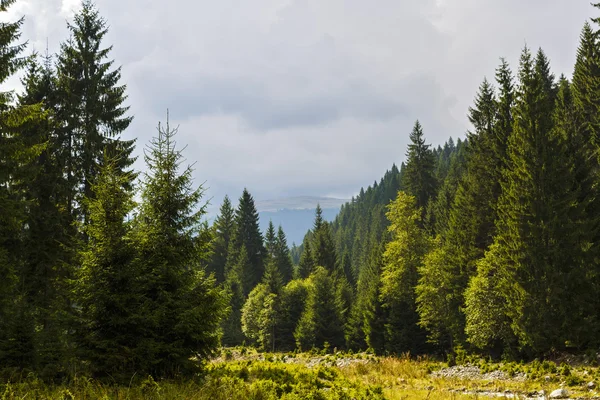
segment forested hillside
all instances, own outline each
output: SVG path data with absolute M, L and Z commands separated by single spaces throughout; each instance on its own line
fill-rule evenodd
M 244 189 L 235 208 L 227 196 L 212 226 L 207 221 L 203 186 L 195 184 L 168 117 L 157 127 L 154 139 L 146 145 L 122 139 L 132 120 L 120 68 L 110 60 L 111 46 L 103 42 L 109 27 L 92 2 L 87 0 L 68 26 L 70 33 L 57 55 L 23 57 L 26 47 L 19 38 L 23 20 L 0 25 L 0 84 L 19 71 L 23 73 L 23 91 L 0 93 L 0 375 L 6 381 L 30 373 L 44 381 L 63 381 L 83 376 L 125 385 L 137 377 L 172 378 L 195 376 L 222 346 L 250 345 L 265 351 L 367 351 L 385 355 L 475 353 L 509 360 L 534 359 L 557 351 L 582 352 L 600 347 L 600 18 L 583 25 L 572 77 L 555 76 L 544 50 L 523 49 L 517 67 L 501 59 L 492 79 L 484 79 L 467 114 L 472 127 L 464 139 L 451 139 L 434 149 L 427 140 L 427 127 L 416 121 L 410 135 L 403 162 L 345 204 L 333 222 L 327 222 L 318 206 L 311 229 L 293 250 L 282 227 L 271 223 L 263 233 L 252 193 Z M 144 171 L 133 171 L 135 146 L 143 146 Z M 14 2 L 0 1 L 2 14 Z M 600 4 L 591 9 L 600 15 Z

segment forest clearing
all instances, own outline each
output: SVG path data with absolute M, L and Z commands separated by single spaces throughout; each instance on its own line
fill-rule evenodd
M 365 353 L 356 354 L 340 352 L 333 354 L 313 353 L 261 353 L 252 348 L 239 347 L 223 349 L 220 356 L 210 361 L 201 377 L 183 382 L 171 381 L 156 381 L 150 377 L 137 379 L 138 385 L 123 386 L 76 377 L 70 385 L 47 385 L 32 376 L 24 378 L 18 383 L 1 385 L 0 395 L 3 400 L 34 398 L 63 400 L 74 399 L 118 399 L 263 400 L 280 399 L 349 400 L 386 399 L 390 400 L 411 399 L 528 399 L 543 400 L 555 398 L 574 399 L 599 399 L 600 395 L 597 385 L 600 380 L 600 371 L 596 362 L 566 355 L 560 363 L 549 361 L 525 363 L 495 363 L 465 355 L 465 359 L 459 359 L 460 365 L 426 358 L 412 359 L 408 357 L 379 357 Z

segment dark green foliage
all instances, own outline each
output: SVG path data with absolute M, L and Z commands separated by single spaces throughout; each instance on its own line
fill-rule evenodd
M 436 195 L 435 159 L 429 145 L 425 144 L 425 140 L 422 127 L 417 119 L 410 135 L 410 143 L 406 154 L 407 160 L 403 180 L 404 190 L 415 197 L 417 207 L 423 210 L 427 207 L 429 200 Z
M 276 235 L 275 228 L 272 221 L 269 221 L 269 223 L 267 231 L 265 234 L 265 246 L 267 258 L 274 258 L 275 254 L 276 242 Z
M 323 267 L 330 272 L 337 271 L 338 262 L 336 251 L 331 234 L 329 223 L 323 220 L 321 207 L 317 205 L 313 230 L 312 249 L 312 254 L 314 265 Z
M 456 146 L 449 146 L 447 142 L 442 153 L 446 158 L 446 149 L 450 149 L 453 151 L 448 156 L 447 160 L 441 157 L 438 161 L 438 170 L 437 177 L 440 184 L 439 190 L 435 198 L 430 200 L 427 207 L 426 227 L 433 235 L 448 231 L 450 219 L 450 212 L 457 190 L 465 172 L 465 161 L 467 149 L 467 142 L 458 139 Z M 439 166 L 443 163 L 448 165 L 443 174 L 439 171 Z
M 315 264 L 311 249 L 311 246 L 307 236 L 304 240 L 302 247 L 303 249 L 296 272 L 297 278 L 301 279 L 305 279 L 309 277 L 312 273 L 315 267 Z
M 105 154 L 118 158 L 120 170 L 128 169 L 134 161 L 131 157 L 134 141 L 122 140 L 120 135 L 131 123 L 132 117 L 126 116 L 129 107 L 122 105 L 126 99 L 126 86 L 118 84 L 121 77 L 120 68 L 112 69 L 113 61 L 108 59 L 112 47 L 102 47 L 102 42 L 107 32 L 107 24 L 90 0 L 84 0 L 80 11 L 75 15 L 73 24 L 68 24 L 71 36 L 69 40 L 62 44 L 57 66 L 58 81 L 57 86 L 59 104 L 57 116 L 61 124 L 60 128 L 65 150 L 68 154 L 65 165 L 67 178 L 74 198 L 70 199 L 77 212 L 77 217 L 87 223 L 87 212 L 82 198 L 91 198 L 95 195 L 92 190 L 93 179 L 97 176 Z
M 340 212 L 331 226 L 332 233 L 338 255 L 341 255 L 341 263 L 345 273 L 349 269 L 351 276 L 347 276 L 347 280 L 356 284 L 362 270 L 369 264 L 372 248 L 386 241 L 388 221 L 385 214 L 387 204 L 396 197 L 398 191 L 401 187 L 403 167 L 399 169 L 394 165 L 377 184 L 361 190 L 359 195 L 350 202 L 342 206 Z
M 219 342 L 219 325 L 224 312 L 224 297 L 220 289 L 215 288 L 213 279 L 205 275 L 208 249 L 207 245 L 212 238 L 208 226 L 202 222 L 206 205 L 202 205 L 203 187 L 192 187 L 192 170 L 189 166 L 181 171 L 182 156 L 180 151 L 175 149 L 173 140 L 176 130 L 171 129 L 167 120 L 166 127 L 158 126 L 158 136 L 153 139 L 145 154 L 147 169 L 145 176 L 140 211 L 135 223 L 134 239 L 139 252 L 140 274 L 138 281 L 142 293 L 139 334 L 134 352 L 138 369 L 156 376 L 172 376 L 194 372 L 199 368 L 198 362 L 189 359 L 194 356 L 202 361 L 212 354 Z
M 283 287 L 280 296 L 279 313 L 275 336 L 276 348 L 285 351 L 290 351 L 296 348 L 296 342 L 294 337 L 294 333 L 305 307 L 309 289 L 309 284 L 307 280 L 296 279 L 291 281 Z
M 582 266 L 584 247 L 575 233 L 583 220 L 580 207 L 577 202 L 578 192 L 573 187 L 573 177 L 565 140 L 564 119 L 557 125 L 555 116 L 569 112 L 567 85 L 563 82 L 558 104 L 558 114 L 554 111 L 556 97 L 556 89 L 545 54 L 540 50 L 534 60 L 526 48 L 521 57 L 517 103 L 514 110 L 515 120 L 513 133 L 510 137 L 508 150 L 509 166 L 505 174 L 499 206 L 498 233 L 495 239 L 497 250 L 485 256 L 500 278 L 496 292 L 501 295 L 512 330 L 521 348 L 539 354 L 553 348 L 560 348 L 567 343 L 576 341 L 578 316 L 573 315 L 573 304 L 582 304 L 578 289 L 569 285 L 575 281 L 585 285 L 587 263 Z M 477 281 L 473 281 L 471 303 L 482 301 L 477 296 Z M 485 269 L 478 273 L 480 280 L 489 275 Z M 472 305 L 468 312 L 475 313 L 482 312 Z
M 14 104 L 14 96 L 12 92 L 1 92 L 0 97 L 0 275 L 2 279 L 0 283 L 0 364 L 4 370 L 12 368 L 30 370 L 36 367 L 37 359 L 34 332 L 35 326 L 33 322 L 34 306 L 29 303 L 28 290 L 21 285 L 26 278 L 25 273 L 30 266 L 27 262 L 27 246 L 31 243 L 25 234 L 24 227 L 28 219 L 28 211 L 32 204 L 32 195 L 27 192 L 29 182 L 37 177 L 38 168 L 38 158 L 45 145 L 45 139 L 39 130 L 44 118 L 42 107 L 38 104 L 28 103 Z M 23 18 L 15 22 L 5 22 L 0 25 L 0 83 L 4 83 L 12 75 L 25 65 L 26 60 L 20 57 L 25 45 L 13 43 L 19 39 Z M 0 2 L 0 12 L 6 12 L 13 1 Z
M 288 248 L 286 236 L 281 226 L 278 229 L 275 247 L 274 257 L 280 273 L 284 284 L 292 280 L 294 271 L 291 257 L 289 248 Z
M 339 299 L 335 294 L 335 281 L 324 267 L 318 266 L 309 279 L 309 284 L 308 295 L 305 307 L 294 334 L 296 341 L 298 347 L 303 350 L 308 350 L 313 348 L 323 348 L 326 343 L 332 348 L 343 348 L 345 343 L 344 332 L 344 326 L 341 315 L 342 311 L 341 305 Z
M 211 260 L 208 267 L 208 272 L 214 274 L 217 283 L 221 283 L 225 281 L 225 273 L 228 256 L 229 246 L 235 230 L 234 219 L 234 210 L 228 196 L 225 197 L 221 206 L 219 216 L 216 218 L 213 226 L 215 238 L 212 245 L 212 253 Z
M 235 215 L 235 233 L 233 239 L 234 256 L 242 247 L 246 248 L 248 258 L 248 262 L 242 270 L 243 293 L 246 297 L 251 289 L 261 280 L 264 273 L 264 266 L 266 255 L 266 250 L 263 244 L 263 238 L 259 228 L 259 218 L 254 201 L 248 190 L 244 189 Z
M 384 256 L 384 263 L 381 275 L 381 291 L 380 298 L 383 308 L 386 313 L 385 326 L 385 348 L 389 353 L 401 354 L 407 352 L 415 354 L 423 351 L 425 340 L 425 333 L 418 325 L 418 315 L 416 311 L 416 301 L 415 288 L 419 279 L 419 271 L 425 255 L 430 249 L 430 241 L 426 234 L 420 226 L 421 211 L 417 206 L 417 198 L 400 191 L 396 200 L 389 205 L 389 210 L 387 214 L 390 224 L 388 229 L 391 234 L 391 240 L 386 246 Z
M 138 283 L 140 273 L 134 245 L 131 235 L 131 223 L 126 221 L 127 216 L 134 208 L 132 191 L 124 189 L 130 178 L 121 174 L 115 161 L 109 161 L 102 168 L 92 188 L 96 196 L 88 200 L 89 222 L 85 229 L 89 239 L 82 253 L 82 268 L 78 270 L 77 291 L 77 300 L 81 310 L 81 329 L 79 336 L 84 358 L 89 361 L 91 372 L 100 377 L 109 377 L 125 382 L 136 372 L 138 360 L 134 356 L 143 322 L 140 308 L 143 301 Z
M 349 324 L 350 326 L 347 340 L 350 348 L 359 349 L 367 347 L 373 350 L 377 354 L 383 354 L 385 351 L 385 312 L 380 301 L 381 291 L 381 272 L 383 268 L 383 255 L 385 247 L 381 244 L 372 250 L 368 265 L 361 270 L 361 275 L 359 276 L 356 299 L 351 312 Z
M 232 266 L 227 269 L 224 286 L 228 295 L 229 303 L 229 311 L 226 319 L 224 319 L 222 325 L 223 331 L 222 344 L 230 346 L 239 345 L 243 343 L 244 337 L 241 324 L 241 311 L 246 299 L 243 292 L 243 271 L 250 269 L 248 255 L 245 246 L 242 246 L 241 250 L 237 252 L 238 256 L 237 260 L 232 260 L 234 252 L 231 248 L 234 245 L 230 244 L 229 257 L 228 265 Z
M 454 195 L 445 212 L 438 211 L 435 230 L 440 236 L 434 250 L 426 256 L 417 291 L 421 325 L 428 329 L 430 340 L 444 347 L 451 347 L 464 342 L 464 294 L 470 278 L 476 273 L 476 263 L 490 245 L 494 235 L 497 216 L 497 204 L 501 191 L 500 183 L 502 172 L 505 167 L 504 141 L 512 128 L 512 80 L 510 70 L 503 60 L 497 71 L 498 84 L 500 88 L 497 100 L 492 85 L 485 79 L 476 97 L 474 106 L 470 108 L 469 118 L 474 130 L 469 132 L 464 157 L 466 162 L 455 166 L 459 171 L 457 176 L 448 175 L 448 179 L 454 179 L 454 185 L 448 181 L 454 188 Z M 445 182 L 440 193 L 446 195 Z

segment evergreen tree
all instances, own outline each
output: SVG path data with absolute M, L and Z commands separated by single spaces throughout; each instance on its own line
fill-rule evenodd
M 267 262 L 265 269 L 265 273 L 261 282 L 266 285 L 270 293 L 279 294 L 283 285 L 283 278 L 278 265 L 275 259 L 272 259 Z
M 68 282 L 72 279 L 75 244 L 73 240 L 75 228 L 70 214 L 66 212 L 66 185 L 59 159 L 60 146 L 53 117 L 55 113 L 55 76 L 51 68 L 49 55 L 45 57 L 42 65 L 36 54 L 30 58 L 23 81 L 24 93 L 18 96 L 18 106 L 24 109 L 36 109 L 36 115 L 19 129 L 24 146 L 30 149 L 39 149 L 29 163 L 22 163 L 15 175 L 16 181 L 12 188 L 19 192 L 28 205 L 24 222 L 23 245 L 26 250 L 22 254 L 23 263 L 18 274 L 19 284 L 25 307 L 31 315 L 31 327 L 37 327 L 29 336 L 33 341 L 30 348 L 35 350 L 34 369 L 45 379 L 59 378 L 65 371 L 67 351 L 63 334 L 72 319 Z
M 314 235 L 312 243 L 313 261 L 315 266 L 323 266 L 329 272 L 337 271 L 337 256 L 330 230 L 328 222 L 323 220 L 321 205 L 317 205 L 313 230 Z
M 497 70 L 497 81 L 499 88 L 499 94 L 497 99 L 490 83 L 486 80 L 482 83 L 476 96 L 474 106 L 470 108 L 469 117 L 474 129 L 469 133 L 466 148 L 464 171 L 458 183 L 451 206 L 447 212 L 447 222 L 446 229 L 439 231 L 440 237 L 432 252 L 426 256 L 417 289 L 420 324 L 428 330 L 430 340 L 443 346 L 452 348 L 456 345 L 464 343 L 465 320 L 463 310 L 465 302 L 464 295 L 470 278 L 476 274 L 476 262 L 482 258 L 492 241 L 495 230 L 498 199 L 501 193 L 500 180 L 507 163 L 504 149 L 506 137 L 511 133 L 513 97 L 512 75 L 507 63 L 503 60 Z
M 267 231 L 265 235 L 265 247 L 267 256 L 267 260 L 275 257 L 276 245 L 276 234 L 273 222 L 270 219 Z
M 300 259 L 299 264 L 296 271 L 298 279 L 306 279 L 311 275 L 314 270 L 315 266 L 315 262 L 312 254 L 311 247 L 309 240 L 308 241 L 308 234 L 304 239 L 303 246 L 302 244 L 303 250 Z
M 597 94 L 600 93 L 600 45 L 598 42 L 598 33 L 593 30 L 590 24 L 587 21 L 582 29 L 573 76 L 573 99 L 577 120 L 577 127 L 584 139 L 596 148 L 600 145 L 600 99 Z M 598 25 L 598 18 L 594 20 Z
M 281 226 L 279 226 L 277 234 L 276 242 L 275 247 L 275 260 L 279 271 L 282 277 L 283 283 L 286 284 L 292 280 L 294 271 L 291 257 L 289 248 L 288 248 L 286 236 Z
M 435 160 L 429 145 L 425 144 L 425 140 L 421 124 L 417 120 L 410 135 L 410 142 L 406 155 L 407 159 L 406 164 L 406 171 L 403 178 L 404 186 L 406 192 L 416 197 L 416 206 L 421 209 L 425 210 L 429 201 L 436 193 Z
M 112 69 L 113 62 L 108 59 L 112 47 L 103 47 L 102 43 L 108 31 L 107 23 L 99 14 L 91 0 L 84 0 L 80 11 L 75 15 L 73 23 L 68 25 L 71 36 L 69 40 L 61 45 L 57 68 L 58 75 L 59 111 L 57 117 L 62 123 L 62 135 L 68 154 L 66 161 L 66 173 L 72 192 L 71 206 L 77 206 L 77 216 L 87 223 L 87 212 L 81 200 L 94 197 L 92 189 L 93 179 L 97 176 L 105 153 L 113 157 L 118 156 L 120 169 L 124 171 L 131 166 L 134 160 L 131 156 L 134 146 L 134 140 L 122 140 L 121 135 L 131 123 L 132 117 L 126 116 L 129 107 L 123 105 L 126 99 L 126 86 L 118 84 L 121 78 L 120 68 Z
M 306 280 L 297 279 L 291 281 L 283 287 L 280 297 L 279 312 L 277 319 L 277 324 L 275 332 L 275 338 L 276 348 L 285 351 L 290 351 L 296 348 L 294 333 L 306 305 L 306 300 L 308 296 L 309 286 Z
M 499 205 L 498 234 L 494 242 L 498 244 L 497 254 L 489 253 L 485 259 L 496 269 L 501 281 L 510 283 L 496 289 L 506 303 L 507 316 L 514 334 L 518 339 L 520 348 L 538 353 L 563 346 L 569 335 L 567 331 L 573 328 L 559 325 L 556 321 L 570 321 L 571 317 L 565 314 L 563 305 L 564 287 L 563 279 L 568 279 L 569 274 L 578 269 L 577 258 L 572 258 L 575 250 L 564 234 L 572 229 L 571 212 L 576 212 L 577 205 L 572 191 L 569 164 L 564 144 L 554 127 L 553 115 L 556 92 L 548 61 L 541 49 L 534 60 L 526 48 L 522 54 L 519 75 L 519 83 L 513 134 L 509 138 L 509 167 L 506 171 Z M 474 295 L 469 301 L 473 304 L 486 304 Z M 471 307 L 469 313 L 479 313 L 478 309 Z M 476 288 L 472 286 L 471 293 L 479 293 Z M 478 276 L 482 276 L 486 271 L 479 271 Z
M 136 221 L 135 241 L 140 255 L 141 270 L 139 280 L 143 294 L 141 331 L 135 351 L 138 369 L 156 376 L 172 376 L 196 371 L 201 364 L 190 358 L 195 356 L 200 362 L 212 354 L 219 342 L 219 325 L 225 309 L 224 296 L 220 289 L 214 287 L 214 280 L 205 276 L 205 266 L 201 264 L 206 257 L 206 246 L 208 225 L 201 222 L 205 212 L 206 204 L 200 204 L 204 191 L 202 187 L 194 188 L 192 184 L 192 170 L 189 166 L 181 171 L 182 153 L 175 149 L 174 136 L 177 131 L 170 128 L 168 118 L 166 127 L 158 126 L 158 136 L 153 139 L 145 154 L 147 169 L 145 176 L 140 213 Z
M 416 198 L 403 192 L 399 192 L 396 200 L 389 205 L 388 218 L 390 222 L 389 230 L 393 238 L 386 246 L 384 257 L 384 264 L 381 276 L 381 297 L 382 305 L 387 314 L 385 325 L 385 345 L 388 352 L 399 354 L 406 352 L 417 353 L 423 350 L 425 339 L 424 333 L 418 325 L 418 315 L 416 311 L 415 288 L 419 279 L 419 269 L 430 246 L 429 239 L 425 233 L 419 226 L 422 211 L 416 206 L 417 202 Z
M 212 247 L 212 256 L 209 264 L 208 271 L 215 274 L 216 282 L 221 283 L 225 281 L 225 273 L 230 243 L 235 230 L 234 217 L 235 212 L 231 204 L 230 198 L 226 195 L 221 206 L 219 215 L 215 220 L 213 227 L 215 234 L 215 238 Z
M 340 348 L 344 346 L 344 326 L 341 317 L 341 306 L 337 297 L 333 295 L 335 291 L 335 286 L 334 281 L 325 268 L 318 266 L 310 278 L 310 285 L 305 307 L 294 334 L 298 347 L 303 350 L 308 350 L 314 348 L 323 348 L 326 344 L 332 347 Z
M 81 308 L 82 330 L 81 343 L 93 373 L 101 377 L 109 377 L 126 382 L 136 371 L 136 360 L 131 355 L 131 349 L 135 348 L 138 340 L 139 326 L 144 323 L 140 319 L 140 305 L 142 298 L 137 283 L 139 272 L 135 263 L 136 256 L 130 233 L 130 222 L 126 222 L 127 215 L 134 209 L 133 195 L 131 191 L 124 189 L 130 178 L 119 173 L 116 162 L 111 160 L 103 166 L 92 188 L 96 196 L 89 200 L 88 208 L 90 213 L 89 223 L 85 228 L 89 238 L 82 255 L 82 267 L 78 272 L 78 303 Z
M 263 242 L 263 238 L 259 228 L 259 216 L 255 206 L 254 200 L 248 191 L 244 188 L 235 216 L 235 224 L 236 228 L 233 240 L 233 248 L 236 249 L 246 248 L 248 259 L 248 263 L 242 271 L 243 277 L 243 292 L 245 296 L 259 283 L 264 273 L 264 267 L 266 252 Z
M 230 346 L 239 345 L 243 343 L 244 337 L 242 330 L 241 319 L 241 311 L 246 299 L 243 292 L 244 285 L 243 282 L 244 272 L 250 268 L 248 256 L 245 246 L 240 249 L 237 260 L 227 262 L 231 267 L 226 271 L 225 288 L 228 295 L 229 303 L 228 314 L 222 323 L 223 333 L 222 344 Z M 229 257 L 233 257 L 234 251 L 230 248 L 234 245 L 230 244 Z
M 23 131 L 33 126 L 38 126 L 42 117 L 39 106 L 14 106 L 14 92 L 0 92 L 0 99 L 0 275 L 2 279 L 0 283 L 0 363 L 4 369 L 33 367 L 35 359 L 32 334 L 34 329 L 30 309 L 26 303 L 27 299 L 17 283 L 22 271 L 26 250 L 23 246 L 23 230 L 29 205 L 21 183 L 33 178 L 31 174 L 31 165 L 42 149 L 42 143 L 39 137 L 31 141 Z M 3 22 L 0 26 L 0 83 L 5 83 L 8 78 L 23 67 L 27 61 L 19 56 L 25 48 L 25 44 L 13 44 L 20 38 L 23 19 L 13 22 Z M 0 1 L 0 13 L 5 13 L 14 2 L 13 0 Z

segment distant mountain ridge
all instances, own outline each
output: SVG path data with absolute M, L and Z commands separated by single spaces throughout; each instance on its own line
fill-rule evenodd
M 312 228 L 317 204 L 319 204 L 323 210 L 323 218 L 328 221 L 333 221 L 338 214 L 342 205 L 350 200 L 344 199 L 310 196 L 295 196 L 297 197 L 282 198 L 270 200 L 257 201 L 256 206 L 260 219 L 260 226 L 262 233 L 266 232 L 270 220 L 276 227 L 281 225 L 286 234 L 290 246 L 294 243 L 298 245 L 302 243 L 304 236 L 308 230 Z
M 268 200 L 256 201 L 256 207 L 259 212 L 276 212 L 282 210 L 297 210 L 316 209 L 317 203 L 324 209 L 340 208 L 344 204 L 350 200 L 348 199 L 342 199 L 329 197 L 307 196 L 296 196 L 294 197 L 288 197 Z

